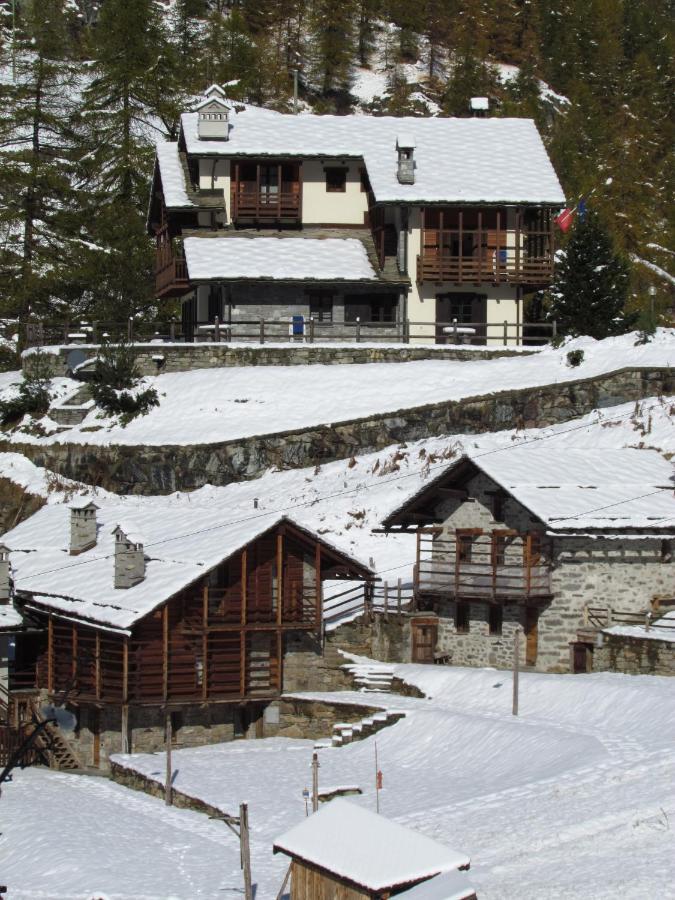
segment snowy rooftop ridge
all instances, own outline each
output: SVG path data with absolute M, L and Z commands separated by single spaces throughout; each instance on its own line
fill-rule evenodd
M 159 141 L 156 146 L 157 159 L 164 195 L 164 200 L 167 208 L 175 208 L 194 207 L 194 203 L 188 196 L 185 183 L 185 176 L 179 154 L 177 142 Z
M 439 118 L 401 117 L 289 115 L 247 105 L 245 110 L 232 117 L 228 142 L 198 139 L 198 114 L 185 112 L 180 120 L 188 154 L 226 157 L 259 156 L 363 158 L 377 202 L 439 203 L 446 202 L 528 203 L 560 206 L 565 204 L 564 194 L 533 120 L 518 118 Z M 403 185 L 397 181 L 396 144 L 399 133 L 415 144 L 415 184 Z
M 549 444 L 516 445 L 498 452 L 466 453 L 411 496 L 384 520 L 387 525 L 419 498 L 433 491 L 436 484 L 447 480 L 469 461 L 505 490 L 555 533 L 613 529 L 672 530 L 675 524 L 675 466 L 655 450 L 624 448 L 598 450 L 554 447 Z
M 189 237 L 184 240 L 185 255 L 190 280 L 226 279 L 317 280 L 376 281 L 376 274 L 368 259 L 364 244 L 358 239 L 325 238 L 284 239 L 277 237 Z
M 469 857 L 406 827 L 341 798 L 337 798 L 276 839 L 273 850 L 308 862 L 371 891 L 378 891 L 415 883 L 442 873 L 469 867 Z

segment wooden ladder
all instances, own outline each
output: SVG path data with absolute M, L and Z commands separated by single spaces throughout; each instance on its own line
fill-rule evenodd
M 49 761 L 50 767 L 61 770 L 83 769 L 83 765 L 77 754 L 59 728 L 49 722 L 41 732 L 36 741 L 36 746 Z M 46 721 L 35 701 L 31 701 L 31 710 L 37 723 Z

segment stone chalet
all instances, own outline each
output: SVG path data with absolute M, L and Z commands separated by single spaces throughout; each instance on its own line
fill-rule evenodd
M 181 299 L 185 339 L 202 339 L 213 333 L 216 319 L 223 339 L 258 339 L 259 319 L 267 320 L 266 335 L 306 334 L 310 322 L 317 339 L 354 339 L 358 327 L 363 339 L 381 337 L 445 342 L 450 323 L 473 331 L 474 342 L 520 342 L 523 336 L 523 295 L 550 283 L 554 258 L 554 216 L 566 200 L 533 120 L 516 118 L 439 118 L 291 115 L 231 102 L 215 84 L 192 112 L 183 113 L 177 141 L 158 144 L 147 226 L 156 243 L 156 297 Z
M 5 535 L 0 583 L 11 584 L 13 607 L 21 612 L 26 628 L 16 635 L 16 653 L 9 666 L 9 700 L 15 720 L 32 713 L 45 698 L 71 706 L 79 719 L 72 746 L 84 764 L 105 767 L 110 753 L 155 750 L 163 747 L 169 714 L 173 739 L 186 746 L 221 741 L 240 736 L 264 736 L 267 706 L 284 691 L 296 689 L 322 651 L 322 581 L 344 578 L 369 583 L 373 576 L 369 568 L 287 517 L 262 512 L 229 524 L 222 509 L 157 508 L 147 501 L 133 504 L 114 498 L 85 500 L 46 506 Z
M 412 620 L 412 661 L 446 660 L 454 664 L 508 667 L 513 659 L 514 630 L 520 625 L 526 638 L 521 641 L 521 662 L 544 672 L 588 671 L 595 635 L 588 618 L 600 614 L 604 622 L 612 609 L 633 615 L 657 608 L 660 598 L 674 596 L 675 572 L 672 553 L 675 536 L 674 466 L 655 451 L 632 449 L 609 450 L 571 449 L 542 442 L 540 446 L 513 446 L 458 459 L 384 520 L 384 530 L 417 532 L 416 592 L 420 616 Z

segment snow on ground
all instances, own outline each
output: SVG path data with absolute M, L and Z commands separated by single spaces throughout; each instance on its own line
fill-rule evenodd
M 433 437 L 313 468 L 268 472 L 257 479 L 221 487 L 207 486 L 192 492 L 179 492 L 165 496 L 113 496 L 98 488 L 89 490 L 93 500 L 118 503 L 121 518 L 134 520 L 136 510 L 155 506 L 160 516 L 163 509 L 185 508 L 191 512 L 202 506 L 211 518 L 214 510 L 221 510 L 224 525 L 266 514 L 286 512 L 343 550 L 367 561 L 372 557 L 377 572 L 386 580 L 409 579 L 415 559 L 415 537 L 409 534 L 387 535 L 371 533 L 383 518 L 463 451 L 476 457 L 488 453 L 493 461 L 502 453 L 518 453 L 517 447 L 540 448 L 545 469 L 548 447 L 592 450 L 640 447 L 658 449 L 668 457 L 675 454 L 675 397 L 650 398 L 637 405 L 632 403 L 605 408 L 573 421 L 545 429 L 512 430 L 489 434 Z M 53 503 L 67 502 L 87 488 L 52 475 L 16 453 L 0 454 L 0 474 Z M 599 505 L 590 500 L 590 509 Z
M 471 878 L 482 900 L 611 900 L 643 900 L 673 897 L 672 862 L 675 851 L 675 761 L 672 756 L 675 726 L 671 679 L 603 674 L 572 676 L 521 673 L 520 718 L 511 717 L 511 676 L 504 671 L 397 665 L 394 672 L 424 689 L 431 700 L 347 692 L 327 696 L 346 701 L 359 699 L 406 711 L 406 718 L 376 734 L 378 759 L 385 781 L 380 797 L 381 813 L 472 857 Z M 224 826 L 196 813 L 165 808 L 163 802 L 96 779 L 29 769 L 4 788 L 0 808 L 4 810 L 2 839 L 3 877 L 13 900 L 86 897 L 95 889 L 112 899 L 236 896 L 242 889 L 236 840 Z M 173 751 L 174 787 L 235 814 L 241 801 L 250 803 L 253 877 L 261 900 L 277 896 L 288 861 L 272 854 L 272 841 L 306 816 L 302 790 L 311 785 L 311 741 L 268 739 Z M 364 794 L 349 801 L 374 809 L 374 738 L 320 751 L 320 785 L 359 784 Z M 129 765 L 160 782 L 164 778 L 165 756 L 136 754 L 125 758 Z
M 495 385 L 499 391 L 565 382 L 608 373 L 626 366 L 675 366 L 675 330 L 661 328 L 651 342 L 636 346 L 634 334 L 599 341 L 581 337 L 558 349 L 546 348 L 536 355 L 488 360 L 450 361 L 424 361 L 390 364 L 377 363 L 356 365 L 270 366 L 213 369 L 164 374 L 144 380 L 158 389 L 160 405 L 125 427 L 89 414 L 79 426 L 40 437 L 18 430 L 11 440 L 35 443 L 74 442 L 85 444 L 166 445 L 210 443 L 335 423 L 424 405 L 495 393 Z M 566 357 L 570 349 L 582 349 L 586 357 L 578 367 L 569 367 Z M 49 428 L 48 419 L 41 424 Z

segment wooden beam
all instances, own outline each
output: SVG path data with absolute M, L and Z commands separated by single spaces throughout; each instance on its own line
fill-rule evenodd
M 128 687 L 129 665 L 128 652 L 129 654 L 129 638 L 125 636 L 123 639 L 123 673 L 122 692 L 123 702 L 126 706 L 128 702 L 129 694 Z
M 283 566 L 284 544 L 283 534 L 280 531 L 277 535 L 276 548 L 276 570 L 277 574 L 276 583 L 277 604 L 276 617 L 277 625 L 280 626 L 283 621 Z
M 74 683 L 77 676 L 77 665 L 78 643 L 78 636 L 77 625 L 73 622 L 72 629 L 72 653 L 71 676 Z
M 205 584 L 203 590 L 203 624 L 202 647 L 202 698 L 205 702 L 208 698 L 208 608 L 209 592 L 208 585 Z
M 315 590 L 316 594 L 315 599 L 315 614 L 317 631 L 321 630 L 322 614 L 321 579 L 321 545 L 317 540 L 315 547 Z
M 168 667 L 169 663 L 168 656 L 169 634 L 168 619 L 168 602 L 163 606 L 162 615 L 163 639 L 162 661 L 163 683 L 162 693 L 165 703 L 168 697 Z
M 246 693 L 246 631 L 242 630 L 240 634 L 240 695 L 243 697 Z
M 244 548 L 241 553 L 241 624 L 246 626 L 247 616 L 247 576 L 248 572 L 247 561 L 247 548 Z
M 95 656 L 95 693 L 97 701 L 101 699 L 101 675 L 100 652 L 100 632 L 96 631 Z
M 53 690 L 53 655 L 54 651 L 53 644 L 53 620 L 50 612 L 48 619 L 48 637 L 47 660 L 47 689 L 50 694 Z

